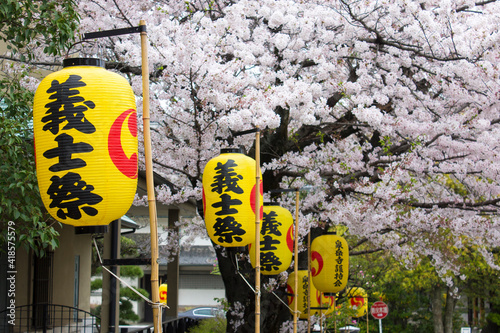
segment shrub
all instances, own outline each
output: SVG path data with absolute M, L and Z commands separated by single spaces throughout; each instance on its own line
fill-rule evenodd
M 217 317 L 206 319 L 200 320 L 199 324 L 188 331 L 188 333 L 225 333 L 226 331 L 226 318 L 217 316 Z

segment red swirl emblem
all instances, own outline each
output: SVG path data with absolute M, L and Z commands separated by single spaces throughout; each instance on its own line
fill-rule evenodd
M 287 234 L 286 240 L 287 246 L 290 252 L 294 253 L 294 228 L 293 223 L 289 228 Z
M 359 310 L 364 304 L 364 297 L 360 296 L 355 296 L 351 298 L 350 297 L 350 302 L 351 306 L 356 306 Z
M 127 157 L 123 148 L 121 134 L 123 124 L 128 116 L 128 121 L 127 123 L 129 132 L 133 137 L 137 137 L 137 124 L 136 113 L 134 109 L 129 109 L 118 116 L 112 125 L 108 137 L 108 152 L 113 163 L 122 174 L 132 179 L 136 179 L 138 176 L 138 158 L 137 153 L 133 153 L 130 157 Z
M 322 271 L 324 264 L 323 258 L 322 258 L 321 254 L 316 251 L 313 251 L 311 254 L 311 261 L 313 264 L 316 260 L 318 264 L 317 270 L 315 266 L 311 268 L 311 273 L 313 277 L 318 275 Z
M 256 214 L 256 185 L 254 185 L 251 191 L 250 196 L 250 202 L 251 208 L 254 214 Z M 263 215 L 263 203 L 261 202 L 259 202 L 260 206 L 260 218 L 262 221 Z M 260 194 L 263 195 L 263 184 L 262 179 L 259 184 L 260 184 Z
M 288 305 L 290 305 L 292 304 L 294 300 L 294 296 L 295 294 L 292 287 L 288 284 L 287 285 L 287 297 Z

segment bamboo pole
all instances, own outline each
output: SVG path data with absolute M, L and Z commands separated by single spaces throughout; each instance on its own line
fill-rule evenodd
M 321 302 L 319 312 L 319 322 L 320 332 L 323 333 L 323 310 L 321 309 L 323 306 L 323 297 L 325 296 L 323 292 L 321 292 L 320 295 Z M 335 307 L 334 308 L 335 310 Z
M 323 333 L 323 321 L 322 306 L 323 302 L 324 294 L 323 292 L 320 292 L 320 308 L 319 312 L 320 322 L 320 332 Z
M 151 289 L 153 305 L 152 304 L 154 332 L 161 332 L 161 313 L 159 307 L 159 282 L 158 277 L 159 273 L 158 256 L 157 214 L 154 187 L 151 146 L 150 125 L 149 94 L 149 74 L 147 48 L 148 44 L 146 28 L 140 33 L 141 39 L 142 71 L 143 99 L 143 120 L 144 142 L 145 155 L 146 175 L 148 201 L 150 224 L 151 248 Z M 140 26 L 146 25 L 144 20 L 140 20 Z
M 255 202 L 255 259 L 256 263 L 255 270 L 255 333 L 260 333 L 260 300 L 261 294 L 260 290 L 261 284 L 260 249 L 260 225 L 261 221 L 260 210 L 260 129 L 257 127 L 255 142 L 256 179 Z
M 308 269 L 307 300 L 307 309 L 308 323 L 308 327 L 307 332 L 310 333 L 311 331 L 311 282 L 312 284 L 311 277 L 311 255 L 310 251 L 311 235 L 311 231 L 309 230 L 307 242 L 308 263 Z M 321 303 L 320 306 L 321 308 Z
M 335 317 L 334 324 L 334 333 L 337 333 L 337 315 L 336 302 L 336 298 L 334 295 L 334 319 Z
M 293 323 L 293 333 L 297 333 L 298 317 L 298 301 L 299 303 L 298 296 L 298 232 L 299 210 L 299 190 L 297 187 L 296 192 L 296 208 L 295 217 L 294 240 L 294 274 L 295 272 L 294 281 L 294 296 L 295 302 L 294 301 Z
M 367 333 L 369 333 L 369 309 L 368 304 L 369 306 L 368 297 L 367 299 L 367 310 L 366 314 L 367 326 Z

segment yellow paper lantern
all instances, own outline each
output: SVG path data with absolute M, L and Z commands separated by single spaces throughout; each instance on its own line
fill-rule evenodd
M 260 244 L 260 257 L 261 273 L 264 275 L 275 275 L 287 270 L 292 261 L 294 245 L 293 240 L 293 219 L 292 215 L 288 210 L 277 205 L 264 205 L 263 219 L 261 223 Z M 252 250 L 254 243 L 250 243 L 249 248 L 250 258 L 252 266 L 255 267 L 255 251 Z
M 168 284 L 161 284 L 159 287 L 159 299 L 161 303 L 166 304 L 167 304 Z
M 295 272 L 290 273 L 287 282 L 288 305 L 291 310 L 292 314 L 295 307 L 295 302 L 298 301 L 297 306 L 297 311 L 299 311 L 299 319 L 307 319 L 308 317 L 307 309 L 308 309 L 308 270 L 300 270 L 297 272 L 298 280 L 298 288 L 297 299 L 296 299 L 294 290 L 295 278 Z M 311 283 L 310 289 L 311 297 L 309 297 L 310 307 L 310 315 L 319 314 L 320 310 L 311 308 L 319 308 L 322 300 L 320 292 Z
M 222 149 L 220 155 L 210 160 L 205 167 L 202 181 L 203 187 L 203 199 L 204 215 L 207 232 L 214 243 L 227 247 L 235 247 L 246 246 L 255 240 L 255 227 L 256 211 L 262 219 L 263 209 L 262 181 L 260 185 L 260 190 L 259 208 L 255 208 L 256 182 L 256 161 L 234 149 Z
M 352 287 L 347 290 L 348 308 L 357 310 L 353 317 L 357 318 L 366 315 L 368 308 L 368 297 L 366 292 L 363 288 L 357 287 Z
M 348 245 L 345 239 L 339 236 L 332 234 L 326 234 L 318 237 L 314 239 L 311 245 L 311 273 L 313 283 L 318 290 L 328 293 L 337 293 L 345 288 L 347 284 L 349 267 L 349 254 Z
M 136 108 L 135 97 L 126 79 L 103 68 L 104 64 L 100 59 L 73 58 L 64 60 L 64 68 L 45 77 L 38 87 L 34 97 L 33 120 L 38 184 L 43 203 L 50 214 L 60 222 L 76 226 L 85 226 L 106 225 L 124 215 L 131 206 L 137 187 L 137 149 L 138 151 Z
M 337 297 L 333 295 L 327 295 L 322 292 L 318 290 L 317 289 L 316 296 L 317 298 L 321 308 L 322 314 L 327 315 L 331 314 L 335 309 L 336 305 L 336 301 Z

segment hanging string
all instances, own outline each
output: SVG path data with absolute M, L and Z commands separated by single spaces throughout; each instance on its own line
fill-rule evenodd
M 96 42 L 84 40 L 82 40 L 72 44 L 68 49 L 66 53 L 65 58 L 69 58 L 70 56 L 70 52 L 73 48 L 77 46 L 81 46 L 81 49 L 79 50 L 75 50 L 74 53 L 86 53 L 82 50 L 84 50 L 83 43 L 87 43 L 92 44 L 93 48 L 95 46 Z
M 156 307 L 161 309 L 163 307 L 170 309 L 169 308 L 166 304 L 162 303 L 155 303 L 135 289 L 134 287 L 130 286 L 130 285 L 115 274 L 105 266 L 103 264 L 100 253 L 99 252 L 95 238 L 94 237 L 93 241 L 96 252 L 100 263 L 101 267 L 113 276 L 122 283 L 128 288 L 138 295 L 149 304 L 153 307 Z
M 70 57 L 70 53 L 72 49 L 78 47 L 78 49 L 74 50 L 72 54 L 80 54 L 84 57 L 95 57 L 100 59 L 104 59 L 105 53 L 105 47 L 102 43 L 98 41 L 84 40 L 80 40 L 80 41 L 73 43 L 68 49 L 66 53 L 65 58 Z
M 246 283 L 254 293 L 255 294 L 256 292 L 252 285 L 248 282 L 239 270 L 238 260 L 237 259 L 237 255 L 235 254 L 236 269 L 238 274 L 239 274 Z
M 237 257 L 236 253 L 235 256 L 235 261 L 236 265 L 235 267 L 238 273 L 244 281 L 254 293 L 256 293 L 255 289 L 253 287 L 247 280 L 240 271 L 239 268 Z M 271 294 L 272 294 L 282 303 L 289 309 L 289 311 L 293 312 L 293 309 L 292 309 L 277 295 L 272 291 L 271 290 Z M 298 315 L 299 314 L 303 313 L 301 311 L 297 311 Z
M 286 303 L 273 291 L 271 291 L 271 295 L 272 294 L 282 303 L 289 309 L 289 311 L 293 312 L 293 309 L 290 308 L 287 303 Z M 302 313 L 301 311 L 297 311 L 298 314 Z
M 239 270 L 239 267 L 237 255 L 236 253 L 234 256 L 234 263 L 231 259 L 231 262 L 236 270 L 239 276 L 240 275 L 243 280 L 255 294 L 256 292 L 254 288 L 251 283 L 248 282 L 248 281 Z M 293 309 L 292 309 L 277 295 L 272 291 L 271 290 L 271 294 L 272 294 L 283 304 L 289 309 L 289 311 L 293 313 Z M 299 315 L 303 312 L 300 311 L 297 311 L 298 316 Z M 259 293 L 261 293 L 260 290 Z

